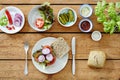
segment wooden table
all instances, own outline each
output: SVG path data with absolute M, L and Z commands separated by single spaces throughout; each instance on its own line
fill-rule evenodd
M 1 31 L 0 32 L 0 80 L 120 80 L 120 33 L 115 33 L 112 35 L 107 34 L 103 32 L 103 25 L 97 23 L 96 21 L 96 17 L 93 12 L 93 14 L 90 18 L 93 22 L 94 26 L 93 30 L 89 33 L 81 33 L 78 27 L 78 23 L 83 18 L 79 15 L 78 10 L 81 4 L 87 3 L 92 5 L 93 9 L 96 5 L 96 2 L 92 0 L 49 0 L 21 0 L 0 0 L 0 9 L 1 9 L 7 6 L 14 6 L 19 8 L 23 11 L 26 20 L 24 28 L 18 33 L 13 35 L 6 34 Z M 72 57 L 71 50 L 69 53 L 69 59 L 67 64 L 65 68 L 61 71 L 55 74 L 50 75 L 44 74 L 38 71 L 33 65 L 31 59 L 31 51 L 35 43 L 39 40 L 45 37 L 51 37 L 64 37 L 70 45 L 72 37 L 75 36 L 77 40 L 76 63 L 76 72 L 75 76 L 73 76 L 71 71 Z M 51 6 L 54 10 L 55 19 L 55 23 L 51 29 L 43 33 L 37 32 L 31 28 L 30 27 L 28 23 L 27 17 L 30 10 L 35 6 L 45 2 L 45 1 L 49 1 L 51 4 Z M 57 19 L 57 15 L 59 10 L 65 7 L 70 7 L 74 9 L 77 13 L 78 17 L 77 21 L 75 25 L 69 28 L 62 27 L 58 22 Z M 88 57 L 89 53 L 92 50 L 100 50 L 104 51 L 107 55 L 107 60 L 104 68 L 102 69 L 92 69 L 87 66 Z M 30 48 L 28 56 L 28 64 L 29 73 L 26 77 L 23 72 L 24 70 L 25 56 L 25 52 L 23 47 L 26 40 L 30 42 Z M 91 32 L 95 30 L 98 30 L 102 32 L 102 38 L 103 39 L 98 42 L 93 41 L 91 38 Z M 120 0 L 106 0 L 109 2 L 115 2 L 120 1 Z

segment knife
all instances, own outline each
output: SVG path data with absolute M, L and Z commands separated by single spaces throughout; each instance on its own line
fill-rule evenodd
M 72 62 L 72 74 L 75 75 L 75 46 L 76 40 L 75 42 L 75 37 L 73 37 L 72 40 L 72 57 L 73 55 Z

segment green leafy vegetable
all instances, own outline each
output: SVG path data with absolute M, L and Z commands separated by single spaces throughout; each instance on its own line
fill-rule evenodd
M 43 29 L 44 28 L 45 29 L 49 29 L 50 26 L 54 21 L 53 9 L 50 7 L 50 3 L 44 3 L 39 9 L 40 14 L 41 16 L 45 22 Z
M 120 21 L 117 22 L 118 28 L 119 32 L 120 30 Z
M 97 19 L 98 22 L 101 23 L 105 22 L 106 21 L 106 17 L 105 14 L 101 13 L 99 17 Z
M 115 20 L 117 16 L 117 13 L 116 12 L 114 3 L 109 3 L 108 10 L 108 15 L 110 18 Z
M 107 3 L 105 0 L 102 0 L 102 2 L 98 1 L 97 4 L 97 6 L 95 8 L 95 15 L 97 16 L 97 20 L 98 22 L 103 24 L 104 28 L 103 27 L 104 32 L 108 32 L 106 33 L 110 32 L 108 33 L 113 34 L 115 32 L 120 32 L 120 9 L 119 11 L 120 7 L 120 2 L 113 3 L 113 2 L 108 3 L 108 6 Z

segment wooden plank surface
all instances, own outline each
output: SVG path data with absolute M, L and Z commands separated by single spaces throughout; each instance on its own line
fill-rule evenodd
M 77 41 L 76 52 L 76 59 L 87 59 L 90 51 L 93 50 L 100 50 L 104 51 L 107 55 L 107 59 L 120 59 L 120 40 L 119 36 L 120 36 L 119 34 L 115 34 L 111 35 L 107 34 L 102 34 L 103 36 L 101 40 L 102 41 L 96 42 L 91 39 L 91 34 L 81 34 L 77 33 L 79 34 L 73 33 L 69 34 L 65 33 L 67 34 L 61 33 L 54 33 L 50 34 L 44 33 L 45 34 L 35 33 L 36 34 L 31 33 L 25 34 L 24 33 L 22 34 L 9 35 L 5 34 L 0 34 L 0 59 L 23 59 L 25 58 L 25 54 L 23 46 L 24 46 L 24 41 L 29 41 L 30 46 L 29 55 L 29 60 L 31 57 L 31 51 L 35 43 L 39 40 L 46 37 L 64 37 L 66 41 L 67 41 L 70 46 L 71 46 L 71 40 L 73 36 L 75 36 Z M 70 59 L 72 58 L 71 55 L 71 50 L 69 53 Z
M 27 61 L 29 62 L 28 64 L 29 66 L 28 67 L 29 73 L 26 77 L 23 73 L 24 67 L 24 60 L 20 60 L 19 62 L 19 60 L 15 61 L 5 60 L 7 61 L 0 61 L 0 80 L 119 80 L 120 78 L 120 70 L 119 63 L 120 65 L 120 60 L 107 60 L 105 65 L 103 69 L 93 69 L 88 67 L 87 64 L 87 60 L 76 60 L 76 75 L 74 76 L 72 75 L 71 68 L 71 62 L 73 61 L 69 60 L 65 68 L 61 71 L 53 75 L 47 75 L 40 72 L 34 67 L 31 60 Z
M 79 13 L 79 9 L 80 5 L 61 5 L 63 6 L 59 5 L 51 5 L 52 9 L 53 7 L 55 17 L 55 21 L 51 29 L 46 32 L 81 32 L 78 27 L 78 25 L 80 21 L 82 18 Z M 77 20 L 78 21 L 74 24 L 76 25 L 74 25 L 69 28 L 64 27 L 59 24 L 57 20 L 57 15 L 60 9 L 64 8 L 65 7 L 69 7 L 73 8 L 76 12 L 78 17 Z M 28 16 L 28 15 L 30 11 L 33 7 L 38 6 L 36 5 L 12 5 L 19 8 L 23 11 L 23 12 L 25 16 L 26 21 L 25 24 L 24 28 L 19 32 L 37 32 L 31 28 L 28 23 L 28 18 L 27 20 Z M 102 33 L 103 31 L 103 25 L 98 23 L 96 20 L 97 20 L 95 15 L 94 14 L 90 17 L 91 21 L 92 19 L 93 25 L 94 26 L 92 31 L 97 30 L 101 31 Z M 0 9 L 1 9 L 5 7 L 9 6 L 11 5 L 0 5 Z M 93 8 L 96 6 L 92 6 Z
M 0 4 L 40 4 L 46 2 L 50 2 L 52 4 L 97 4 L 95 3 L 99 0 L 83 0 L 85 1 L 81 0 L 73 0 L 75 1 L 71 0 L 23 0 L 25 1 L 19 0 L 13 0 L 15 1 L 9 0 L 3 0 L 5 1 L 0 0 Z M 105 1 L 112 2 L 117 2 L 120 0 L 107 0 Z

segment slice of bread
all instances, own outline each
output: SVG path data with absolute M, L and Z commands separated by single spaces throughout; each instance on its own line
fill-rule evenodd
M 60 37 L 56 39 L 55 42 L 54 41 L 51 45 L 53 49 L 54 52 L 58 58 L 62 58 L 63 56 L 69 52 L 70 48 L 66 41 L 65 41 L 63 37 Z
M 98 68 L 103 68 L 106 58 L 106 56 L 104 52 L 102 51 L 91 51 L 88 59 L 88 66 Z

